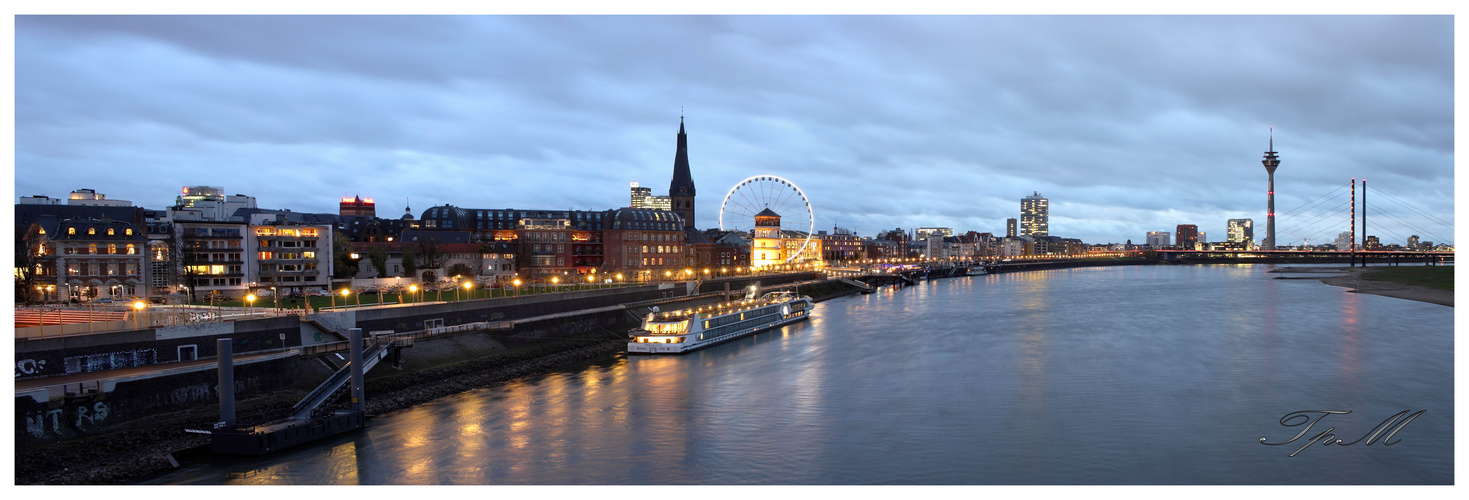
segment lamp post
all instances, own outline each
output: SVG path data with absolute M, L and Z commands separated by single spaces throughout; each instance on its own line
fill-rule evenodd
M 247 317 L 254 313 L 252 312 L 253 303 L 257 297 L 253 293 L 246 295 L 245 299 L 247 303 Z
M 472 291 L 474 283 L 473 281 L 466 281 L 463 285 L 467 298 L 472 299 Z
M 133 305 L 135 311 L 134 315 L 135 325 L 135 329 L 140 328 L 140 315 L 146 306 L 146 304 L 142 301 L 136 301 Z
M 519 297 L 519 290 L 518 292 L 519 287 L 521 284 L 521 280 L 517 278 L 513 280 L 514 291 L 515 296 Z
M 417 296 L 418 288 L 416 284 L 411 284 L 409 288 L 411 298 L 415 298 L 415 303 L 420 301 Z
M 277 287 L 273 286 L 271 287 L 272 293 L 274 300 L 275 310 L 279 311 L 280 307 L 280 297 L 278 292 Z
M 559 282 L 559 276 L 554 276 L 552 277 L 553 293 L 558 288 Z

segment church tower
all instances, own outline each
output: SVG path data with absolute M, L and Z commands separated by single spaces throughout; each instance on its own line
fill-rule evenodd
M 685 229 L 695 228 L 695 186 L 691 176 L 687 153 L 687 140 L 682 116 L 680 116 L 680 127 L 677 137 L 677 146 L 672 179 L 668 193 L 673 211 L 678 213 L 683 219 Z

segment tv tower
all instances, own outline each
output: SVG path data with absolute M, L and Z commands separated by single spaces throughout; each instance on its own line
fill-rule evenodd
M 1274 201 L 1274 188 L 1273 175 L 1280 162 L 1273 148 L 1273 125 L 1270 130 L 1270 150 L 1266 152 L 1262 163 L 1267 171 L 1269 178 L 1266 237 L 1262 246 L 1264 250 L 1275 250 L 1275 222 Z

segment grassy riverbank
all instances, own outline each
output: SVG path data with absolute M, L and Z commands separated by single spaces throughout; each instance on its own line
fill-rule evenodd
M 1454 266 L 1413 266 L 1395 267 L 1381 267 L 1373 269 L 1362 274 L 1361 278 L 1366 280 L 1383 281 L 1406 285 L 1427 287 L 1436 289 L 1454 291 Z

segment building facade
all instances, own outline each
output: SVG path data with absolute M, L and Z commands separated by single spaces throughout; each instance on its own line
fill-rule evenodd
M 1171 233 L 1158 231 L 1149 231 L 1146 238 L 1147 245 L 1153 248 L 1159 248 L 1166 247 L 1171 245 Z
M 74 299 L 84 301 L 102 298 L 144 297 L 149 296 L 147 254 L 147 237 L 129 222 L 95 219 L 60 219 L 50 216 L 42 216 L 21 235 L 25 244 L 26 256 L 18 256 L 17 260 L 28 259 L 33 283 L 38 295 L 50 300 Z
M 249 256 L 246 270 L 248 289 L 274 288 L 278 293 L 294 293 L 314 289 L 332 289 L 330 282 L 333 263 L 332 226 L 260 225 L 250 225 L 247 230 L 245 255 Z
M 1199 240 L 1199 235 L 1197 225 L 1189 224 L 1181 224 L 1176 226 L 1175 239 L 1175 245 L 1181 249 L 1186 250 L 1195 250 Z
M 672 206 L 671 201 L 668 196 L 656 196 L 651 193 L 651 188 L 645 187 L 640 187 L 636 180 L 630 183 L 630 208 L 642 208 L 666 210 L 671 210 Z
M 1041 196 L 1038 192 L 1034 192 L 1032 196 L 1027 196 L 1021 200 L 1021 236 L 1048 236 L 1049 232 L 1048 221 L 1048 199 Z
M 1227 242 L 1235 244 L 1242 244 L 1246 248 L 1253 246 L 1253 223 L 1252 219 L 1229 219 L 1227 222 Z

